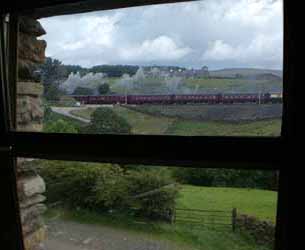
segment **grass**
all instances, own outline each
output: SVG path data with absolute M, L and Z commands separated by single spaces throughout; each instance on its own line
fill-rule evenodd
M 261 90 L 280 89 L 282 86 L 282 82 L 278 81 L 260 80 L 238 79 L 208 79 L 200 78 L 196 79 L 187 79 L 185 85 L 191 88 L 196 88 L 197 85 L 199 89 L 199 90 L 203 90 L 203 91 L 208 89 L 210 90 L 225 91 L 232 91 L 230 90 L 239 91 L 243 91 L 247 92 L 251 91 L 251 89 Z
M 104 214 L 100 214 L 86 210 L 69 210 L 61 208 L 53 209 L 48 210 L 46 216 L 47 220 L 56 217 L 65 220 L 69 220 L 76 221 L 80 223 L 102 225 L 120 229 L 139 234 L 148 235 L 157 239 L 166 240 L 171 240 L 179 245 L 180 249 L 191 250 L 232 250 L 257 250 L 258 246 L 250 239 L 239 233 L 234 233 L 229 229 L 219 229 L 211 230 L 211 228 L 194 226 L 195 225 L 180 223 L 174 224 L 170 224 L 158 222 L 143 222 L 121 213 Z M 230 210 L 234 207 L 238 207 L 238 211 L 251 214 L 263 219 L 274 219 L 276 203 L 276 192 L 260 190 L 233 188 L 220 188 L 198 187 L 187 185 L 183 185 L 177 206 L 183 208 L 191 208 L 221 210 Z M 260 246 L 260 250 L 268 249 L 268 247 Z
M 244 213 L 255 216 L 261 219 L 275 221 L 277 197 L 277 192 L 264 190 L 237 188 L 203 187 L 187 185 L 184 185 L 180 193 L 181 194 L 178 200 L 177 206 L 181 208 L 186 208 L 214 210 L 226 210 L 230 211 L 236 207 L 239 213 Z
M 213 135 L 214 136 L 279 136 L 281 129 L 281 120 L 279 119 L 268 120 L 251 122 L 233 123 L 223 122 L 204 122 L 183 120 L 179 119 L 172 123 L 172 124 L 167 131 L 167 134 L 177 135 L 192 136 L 200 135 L 209 136 Z
M 204 136 L 279 136 L 281 129 L 281 120 L 279 119 L 264 120 L 260 121 L 232 123 L 228 122 L 200 121 L 188 120 L 170 117 L 158 116 L 148 114 L 120 106 L 114 106 L 113 109 L 118 114 L 127 120 L 127 121 L 132 127 L 132 132 L 135 134 L 165 134 L 174 135 L 195 136 L 199 135 Z M 91 115 L 96 108 L 90 108 L 72 111 L 71 113 L 89 120 Z
M 263 91 L 278 90 L 282 88 L 282 82 L 280 81 L 261 80 L 249 79 L 231 79 L 229 78 L 225 79 L 209 78 L 211 79 L 203 78 L 188 78 L 182 80 L 182 86 L 191 89 L 189 90 L 206 91 L 217 91 L 221 92 L 232 91 L 243 91 L 247 92 L 252 91 L 256 92 L 259 90 Z M 162 92 L 167 93 L 166 84 L 162 81 L 157 81 L 154 79 L 146 78 L 145 85 L 141 87 L 137 86 L 134 86 L 133 93 L 144 94 L 144 93 L 151 94 L 155 92 L 162 93 Z M 111 90 L 119 94 L 125 93 L 125 88 L 116 84 L 119 82 L 120 78 L 110 78 L 109 83 Z
M 158 117 L 147 114 L 145 114 L 131 110 L 121 106 L 116 105 L 112 108 L 117 114 L 126 119 L 128 123 L 132 126 L 132 133 L 137 134 L 164 134 L 175 119 L 172 118 Z M 90 108 L 79 110 L 75 110 L 70 113 L 86 119 L 90 119 L 91 114 L 93 113 L 96 108 Z
M 74 127 L 79 128 L 85 125 L 87 125 L 86 124 L 76 119 L 71 118 L 64 115 L 60 114 L 50 111 L 50 112 L 45 119 L 44 124 L 45 124 L 49 121 L 56 121 L 60 119 L 65 121 L 68 122 L 74 126 Z

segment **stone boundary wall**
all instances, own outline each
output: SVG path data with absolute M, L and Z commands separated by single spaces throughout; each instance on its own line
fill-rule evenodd
M 38 21 L 29 17 L 20 17 L 19 22 L 18 47 L 18 77 L 16 89 L 17 89 L 16 111 L 17 131 L 31 131 L 38 132 L 42 130 L 43 120 L 43 110 L 41 97 L 43 93 L 43 86 L 39 78 L 35 73 L 38 65 L 44 63 L 46 42 L 43 40 L 39 40 L 36 38 L 46 33 Z M 44 180 L 26 162 L 32 159 L 17 158 L 17 186 L 23 235 L 25 250 L 44 250 L 45 247 L 43 243 L 46 238 L 46 228 L 42 216 L 46 209 L 44 202 L 46 198 L 43 194 L 46 188 Z
M 236 227 L 236 229 L 249 235 L 254 239 L 257 244 L 264 245 L 269 245 L 273 246 L 273 245 L 275 241 L 275 226 L 272 222 L 258 219 L 256 217 L 244 214 L 237 214 L 235 223 Z

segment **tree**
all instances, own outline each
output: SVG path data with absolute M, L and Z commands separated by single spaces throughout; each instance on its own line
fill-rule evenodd
M 73 95 L 92 95 L 94 94 L 94 90 L 89 88 L 81 87 L 76 87 L 76 88 L 73 93 Z
M 98 90 L 99 94 L 103 95 L 109 93 L 110 92 L 110 88 L 108 84 L 106 83 L 102 84 L 98 87 Z
M 91 134 L 102 134 L 106 133 L 121 134 L 127 134 L 131 133 L 131 127 L 127 121 L 122 117 L 116 114 L 111 108 L 100 107 L 95 110 L 91 116 L 91 121 L 89 125 L 84 128 L 81 132 Z
M 58 100 L 63 93 L 63 92 L 59 87 L 60 83 L 64 81 L 67 76 L 67 72 L 65 67 L 62 63 L 61 61 L 47 57 L 44 64 L 40 66 L 41 75 L 41 79 L 44 86 L 44 95 L 47 100 Z
M 55 121 L 51 121 L 45 124 L 44 131 L 44 132 L 53 133 L 78 133 L 78 131 L 76 127 L 75 127 L 70 123 L 61 119 Z

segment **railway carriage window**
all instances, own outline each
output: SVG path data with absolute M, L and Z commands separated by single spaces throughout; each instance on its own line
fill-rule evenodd
M 19 53 L 20 66 L 18 88 L 20 99 L 17 103 L 18 130 L 31 131 L 38 127 L 44 132 L 147 134 L 190 136 L 280 136 L 282 111 L 283 45 L 283 1 L 255 0 L 205 0 L 143 6 L 40 18 L 41 27 L 37 34 L 42 36 L 33 39 L 41 51 L 32 57 L 26 53 Z M 20 25 L 20 50 L 26 47 L 27 35 Z M 23 126 L 31 116 L 38 123 L 33 127 Z M 42 119 L 42 111 L 38 107 L 44 107 L 44 118 Z M 84 95 L 90 97 L 79 102 Z M 37 82 L 42 82 L 43 88 Z M 280 94 L 274 97 L 275 92 Z M 44 61 L 44 48 L 46 56 Z

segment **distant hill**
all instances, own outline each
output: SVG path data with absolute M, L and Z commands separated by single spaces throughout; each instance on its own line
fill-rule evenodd
M 236 76 L 237 75 L 241 75 L 239 76 L 248 78 L 246 77 L 253 78 L 260 77 L 264 75 L 269 75 L 271 74 L 278 77 L 282 78 L 283 74 L 282 70 L 263 69 L 247 68 L 225 68 L 227 69 L 215 70 L 210 70 L 209 72 L 211 77 L 224 77 L 232 78 Z

